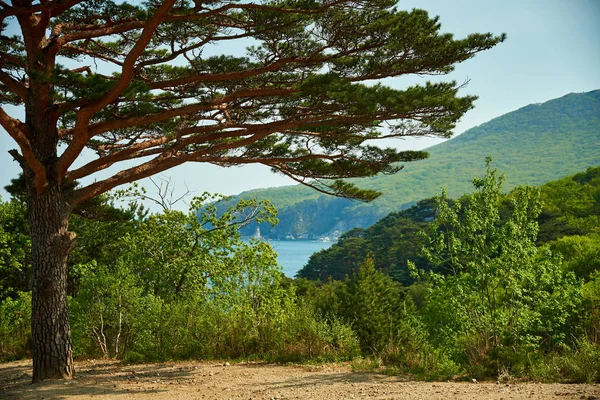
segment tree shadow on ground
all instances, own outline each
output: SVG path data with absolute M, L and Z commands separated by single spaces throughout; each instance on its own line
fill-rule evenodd
M 372 373 L 354 372 L 341 372 L 333 374 L 332 373 L 322 374 L 316 373 L 313 375 L 306 375 L 296 378 L 288 379 L 284 381 L 269 383 L 275 389 L 286 389 L 291 388 L 300 389 L 315 386 L 342 385 L 346 384 L 350 386 L 358 384 L 369 384 L 376 385 L 386 383 L 401 383 L 410 382 L 409 378 L 405 376 L 390 376 Z
M 43 398 L 50 399 L 67 399 L 74 396 L 103 396 L 132 395 L 138 393 L 155 394 L 167 391 L 170 384 L 185 382 L 189 377 L 189 373 L 193 367 L 178 366 L 173 364 L 149 364 L 131 365 L 116 361 L 110 360 L 88 361 L 76 363 L 76 378 L 72 380 L 58 380 L 32 384 L 32 365 L 30 360 L 0 364 L 0 399 L 17 399 L 30 400 Z

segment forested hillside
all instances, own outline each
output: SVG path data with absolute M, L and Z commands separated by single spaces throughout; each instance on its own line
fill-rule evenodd
M 434 267 L 421 255 L 421 249 L 425 244 L 424 238 L 419 232 L 424 230 L 437 213 L 434 199 L 429 198 L 406 210 L 390 214 L 367 229 L 356 228 L 342 235 L 338 243 L 311 256 L 306 266 L 297 273 L 299 277 L 315 280 L 327 281 L 330 277 L 338 280 L 357 272 L 362 261 L 369 256 L 373 258 L 375 267 L 405 285 L 412 283 L 407 264 L 409 260 L 421 268 L 430 269 Z M 556 252 L 561 253 L 567 260 L 567 267 L 583 277 L 588 277 L 592 271 L 600 269 L 600 166 L 589 168 L 583 172 L 544 184 L 540 188 L 543 205 L 537 220 L 539 224 L 537 245 L 547 245 Z M 505 213 L 509 206 L 505 203 Z M 509 194 L 503 202 L 507 203 Z
M 587 167 L 600 164 L 600 89 L 585 93 L 575 93 L 540 104 L 532 104 L 471 129 L 448 141 L 428 149 L 429 159 L 406 164 L 404 169 L 395 175 L 387 175 L 355 180 L 362 187 L 380 191 L 384 194 L 372 203 L 367 204 L 328 197 L 301 186 L 292 186 L 245 192 L 238 197 L 268 199 L 278 208 L 280 224 L 275 227 L 261 226 L 261 235 L 274 238 L 307 238 L 334 237 L 355 227 L 367 227 L 389 213 L 408 208 L 419 200 L 433 196 L 442 187 L 446 187 L 451 197 L 457 197 L 472 190 L 471 177 L 476 175 L 484 159 L 489 155 L 493 156 L 495 165 L 508 176 L 504 188 L 508 190 L 520 184 L 538 185 L 583 170 Z M 252 235 L 257 231 L 255 226 L 246 228 L 243 234 Z

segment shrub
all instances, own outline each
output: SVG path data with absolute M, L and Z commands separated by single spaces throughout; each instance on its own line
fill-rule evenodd
M 8 297 L 3 300 L 0 304 L 0 360 L 4 361 L 31 356 L 31 292 L 18 292 L 15 299 Z

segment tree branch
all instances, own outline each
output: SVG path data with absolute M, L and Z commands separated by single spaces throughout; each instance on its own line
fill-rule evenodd
M 1 70 L 0 71 L 0 82 L 4 84 L 11 92 L 17 95 L 24 101 L 27 95 L 27 88 L 20 82 L 11 77 L 9 74 Z
M 11 16 L 19 16 L 37 13 L 50 12 L 50 17 L 55 17 L 72 7 L 85 0 L 72 0 L 62 1 L 58 0 L 56 1 L 44 1 L 38 4 L 27 6 L 20 6 L 16 7 L 6 6 L 0 11 L 0 20 L 4 19 Z
M 77 46 L 73 44 L 66 44 L 62 47 L 64 48 L 87 55 L 93 58 L 98 58 L 105 61 L 112 63 L 120 67 L 124 64 L 120 61 L 97 52 Z
M 112 130 L 123 129 L 157 123 L 179 116 L 189 115 L 199 111 L 220 109 L 221 105 L 227 103 L 243 98 L 255 98 L 275 96 L 284 96 L 292 93 L 296 90 L 289 88 L 261 88 L 242 90 L 214 99 L 211 102 L 191 104 L 176 108 L 140 117 L 134 117 L 116 120 L 89 125 L 85 134 L 82 138 L 86 142 L 93 137 Z M 61 136 L 75 135 L 77 131 L 75 127 L 74 129 L 62 131 Z
M 109 178 L 99 182 L 96 182 L 88 186 L 75 190 L 73 194 L 73 204 L 76 205 L 82 202 L 121 185 L 139 180 L 159 173 L 171 168 L 182 164 L 187 161 L 181 157 L 177 157 L 177 153 L 164 153 L 154 159 L 138 166 L 123 170 Z
M 338 4 L 342 4 L 346 0 L 336 0 L 324 5 L 321 7 L 313 9 L 309 9 L 291 8 L 287 9 L 283 8 L 252 3 L 236 4 L 230 4 L 214 9 L 207 9 L 207 11 L 194 14 L 182 15 L 175 15 L 167 18 L 168 21 L 189 21 L 206 19 L 208 17 L 221 14 L 228 11 L 236 9 L 239 10 L 257 10 L 275 12 L 283 14 L 301 14 L 306 15 L 323 13 L 326 10 L 333 7 Z
M 279 68 L 285 65 L 293 62 L 298 64 L 298 59 L 294 60 L 289 58 L 284 59 L 280 59 L 264 67 L 248 70 L 222 73 L 218 74 L 194 74 L 179 78 L 166 81 L 152 82 L 147 84 L 150 89 L 166 89 L 172 87 L 177 87 L 189 84 L 196 83 L 219 82 L 244 79 L 254 77 L 265 73 L 274 71 Z
M 10 117 L 0 106 L 0 124 L 17 143 L 21 149 L 22 155 L 16 155 L 14 151 L 10 154 L 24 167 L 23 162 L 25 161 L 27 166 L 33 171 L 35 178 L 35 186 L 38 194 L 42 192 L 46 183 L 46 171 L 44 167 L 36 157 L 28 137 L 29 137 L 28 126 L 17 119 Z
M 93 29 L 78 31 L 61 36 L 56 39 L 56 46 L 60 48 L 62 46 L 71 42 L 84 39 L 98 38 L 98 37 L 114 35 L 122 33 L 126 33 L 136 29 L 142 29 L 148 25 L 143 21 L 127 21 L 119 24 L 107 26 L 103 26 Z
M 203 155 L 213 154 L 217 152 L 239 148 L 253 143 L 275 132 L 295 127 L 300 125 L 300 121 L 278 121 L 267 124 L 262 124 L 255 126 L 246 125 L 246 128 L 235 131 L 216 132 L 227 127 L 216 125 L 212 127 L 201 127 L 206 130 L 210 129 L 214 133 L 201 136 L 191 136 L 184 139 L 180 134 L 173 138 L 162 137 L 130 145 L 115 153 L 96 159 L 77 169 L 68 173 L 65 182 L 71 182 L 107 168 L 118 162 L 169 152 L 178 151 L 181 157 L 189 157 L 182 150 L 187 146 L 240 137 L 244 137 L 244 139 L 226 143 L 218 144 L 212 147 L 195 152 L 191 158 Z M 170 141 L 175 141 L 168 149 L 164 146 Z M 198 133 L 194 130 L 186 130 L 186 134 Z
M 56 166 L 57 176 L 61 177 L 65 175 L 68 169 L 84 148 L 89 138 L 87 131 L 90 119 L 93 115 L 116 99 L 127 87 L 135 75 L 135 64 L 140 55 L 144 52 L 154 33 L 160 24 L 169 12 L 176 0 L 166 0 L 161 5 L 154 15 L 146 24 L 140 36 L 124 61 L 120 78 L 104 97 L 94 103 L 83 108 L 78 112 L 73 136 L 73 140 L 60 158 Z

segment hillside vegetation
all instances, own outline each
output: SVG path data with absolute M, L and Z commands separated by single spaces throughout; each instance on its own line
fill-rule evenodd
M 341 280 L 357 272 L 362 261 L 367 257 L 372 257 L 376 268 L 404 285 L 408 285 L 414 282 L 408 271 L 409 260 L 421 268 L 428 269 L 434 268 L 421 253 L 421 249 L 426 243 L 420 232 L 425 230 L 437 212 L 435 199 L 430 198 L 421 201 L 407 210 L 391 213 L 369 228 L 356 228 L 342 235 L 339 241 L 330 247 L 312 255 L 307 264 L 296 274 L 302 278 L 325 281 L 331 278 Z M 592 271 L 600 269 L 600 166 L 589 168 L 584 172 L 546 183 L 540 187 L 540 194 L 543 206 L 537 220 L 539 227 L 536 245 L 548 245 L 554 251 L 560 253 L 568 260 L 566 267 L 587 280 Z M 464 197 L 458 202 L 465 203 Z M 507 212 L 507 204 L 503 213 Z
M 532 104 L 471 129 L 452 139 L 428 149 L 430 155 L 428 159 L 407 164 L 403 170 L 396 174 L 354 180 L 362 187 L 383 192 L 383 196 L 368 204 L 325 196 L 302 186 L 294 186 L 257 190 L 242 193 L 238 197 L 270 200 L 279 211 L 280 224 L 272 228 L 262 224 L 261 231 L 262 236 L 276 238 L 307 238 L 311 239 L 343 233 L 355 227 L 367 227 L 389 213 L 407 208 L 415 204 L 418 200 L 430 197 L 445 187 L 450 197 L 457 197 L 472 191 L 471 178 L 477 174 L 481 164 L 488 155 L 493 156 L 495 165 L 501 170 L 506 172 L 507 178 L 504 187 L 507 191 L 520 184 L 538 185 L 600 164 L 600 89 L 585 93 L 574 93 L 540 104 Z M 253 235 L 256 230 L 256 225 L 245 229 L 244 234 Z

